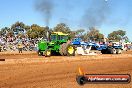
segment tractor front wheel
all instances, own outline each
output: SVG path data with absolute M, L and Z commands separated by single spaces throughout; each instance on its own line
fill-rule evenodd
M 46 50 L 45 53 L 45 57 L 50 57 L 51 55 L 51 50 Z
M 43 56 L 43 51 L 42 53 L 39 49 L 38 51 L 38 56 Z

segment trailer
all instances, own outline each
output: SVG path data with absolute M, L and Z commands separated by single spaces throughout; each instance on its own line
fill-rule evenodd
M 100 44 L 93 42 L 85 42 L 81 40 L 83 39 L 79 38 L 75 38 L 74 40 L 73 38 L 72 44 L 76 46 L 77 48 L 77 52 L 81 52 L 80 53 L 82 52 L 82 55 L 84 50 L 84 54 L 89 54 L 90 52 L 90 51 L 94 50 L 101 51 L 102 54 L 121 54 L 122 52 L 122 46 L 119 44 L 113 43 L 115 42 L 110 42 L 106 44 L 107 43 Z

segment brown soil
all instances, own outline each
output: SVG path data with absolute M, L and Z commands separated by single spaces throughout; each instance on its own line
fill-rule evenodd
M 132 88 L 132 82 L 129 84 L 87 84 L 83 86 L 79 86 L 76 82 L 76 76 L 78 73 L 78 67 L 84 68 L 83 69 L 84 71 L 89 74 L 110 74 L 108 73 L 117 74 L 115 73 L 119 74 L 123 73 L 124 74 L 128 74 L 132 75 L 132 51 L 127 51 L 122 54 L 118 55 L 106 55 L 86 56 L 77 56 L 73 57 L 61 56 L 55 56 L 47 57 L 47 58 L 43 56 L 37 56 L 36 52 L 32 52 L 28 53 L 24 52 L 24 54 L 18 54 L 17 52 L 7 53 L 1 53 L 0 55 L 0 59 L 5 59 L 5 61 L 0 61 L 0 88 Z

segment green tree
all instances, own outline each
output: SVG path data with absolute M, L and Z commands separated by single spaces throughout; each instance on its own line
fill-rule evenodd
M 28 25 L 26 25 L 25 28 L 26 31 L 30 30 L 31 27 Z
M 94 27 L 89 28 L 89 31 L 87 33 L 87 38 L 88 40 L 97 41 L 102 41 L 102 40 L 104 37 L 104 35 L 99 32 L 99 30 Z M 85 37 L 86 39 L 86 35 L 85 33 Z
M 66 33 L 70 35 L 70 39 L 74 38 L 76 34 L 76 31 L 71 31 L 71 29 L 64 23 L 59 23 L 61 24 L 57 24 L 57 26 L 53 28 L 53 32 L 61 32 Z
M 36 24 L 32 24 L 30 30 L 28 30 L 26 34 L 27 34 L 29 38 L 37 38 L 40 37 L 38 38 L 42 37 L 47 38 L 47 31 L 48 31 L 47 27 L 40 27 L 40 26 Z
M 12 24 L 11 28 L 13 32 L 15 32 L 24 31 L 25 29 L 25 24 L 22 22 L 17 21 L 16 23 Z
M 87 34 L 88 33 L 85 33 L 82 35 L 82 39 L 85 41 L 89 40 Z
M 8 27 L 5 27 L 1 29 L 0 35 L 3 36 L 14 36 L 14 34 L 12 30 Z
M 0 36 L 2 36 L 2 31 L 0 31 Z
M 83 37 L 83 33 L 86 31 L 83 29 L 79 29 L 76 31 L 76 35 L 81 37 L 82 35 Z
M 1 29 L 0 35 L 2 36 L 6 35 L 9 29 L 8 27 L 5 27 Z
M 126 35 L 126 31 L 120 30 L 116 30 L 118 31 L 113 31 L 112 33 L 108 34 L 108 39 L 111 40 L 118 41 L 122 40 L 125 36 Z
M 57 24 L 56 28 L 55 26 L 53 30 L 55 32 L 57 32 L 70 33 L 71 33 L 71 31 L 69 27 L 64 23 L 59 23 L 61 24 Z
M 21 28 L 25 28 L 25 24 L 22 22 L 17 21 L 16 23 L 12 24 L 11 29 L 15 29 L 17 27 Z

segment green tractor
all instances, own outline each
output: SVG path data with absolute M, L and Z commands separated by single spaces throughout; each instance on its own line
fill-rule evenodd
M 43 56 L 49 57 L 50 56 L 53 54 L 56 54 L 57 53 L 63 56 L 74 56 L 75 54 L 75 48 L 70 42 L 69 40 L 68 42 L 69 36 L 68 34 L 65 34 L 61 32 L 54 32 L 50 34 L 49 41 L 42 41 L 38 42 L 38 55 Z

